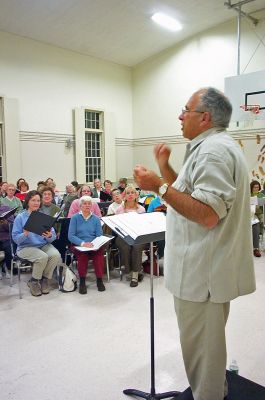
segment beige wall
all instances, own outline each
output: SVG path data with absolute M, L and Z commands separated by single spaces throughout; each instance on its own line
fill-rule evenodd
M 125 176 L 129 174 L 132 168 L 129 157 L 121 172 L 116 162 L 115 145 L 115 137 L 123 137 L 132 139 L 132 105 L 131 72 L 129 68 L 92 58 L 10 34 L 0 32 L 0 80 L 1 96 L 18 99 L 19 111 L 18 127 L 21 144 L 21 175 L 25 176 L 31 185 L 35 185 L 36 181 L 50 176 L 55 178 L 60 189 L 64 189 L 65 184 L 75 177 L 74 164 L 74 148 L 66 151 L 65 146 L 66 139 L 74 136 L 74 125 L 73 110 L 78 107 L 88 107 L 105 111 L 109 122 L 106 128 L 106 146 L 105 153 L 106 177 L 114 180 L 120 173 Z M 31 160 L 37 163 L 37 168 L 31 164 Z M 77 156 L 77 163 L 81 160 Z
M 156 169 L 151 149 L 147 151 L 145 137 L 152 137 L 153 144 L 164 141 L 172 146 L 173 150 L 172 162 L 177 170 L 180 166 L 185 152 L 184 144 L 180 145 L 181 139 L 175 140 L 181 137 L 180 124 L 178 120 L 178 116 L 192 92 L 203 86 L 214 86 L 224 91 L 224 77 L 236 75 L 237 69 L 237 28 L 236 19 L 204 32 L 189 39 L 134 68 L 133 73 L 133 135 L 137 143 L 134 153 L 134 163 L 140 162 L 146 164 L 152 168 Z M 258 37 L 265 37 L 265 13 L 259 15 L 261 20 L 256 28 L 246 20 L 242 20 L 241 53 L 241 71 L 245 73 L 253 72 L 265 69 L 265 56 L 264 45 L 260 44 Z M 250 169 L 256 155 L 254 146 L 249 145 L 251 140 L 256 141 L 256 135 L 252 132 L 252 140 L 248 139 L 244 150 Z M 264 129 L 261 134 L 265 135 L 265 124 Z

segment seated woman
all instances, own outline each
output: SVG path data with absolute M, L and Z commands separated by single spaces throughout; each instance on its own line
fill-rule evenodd
M 25 182 L 27 181 L 23 178 L 19 178 L 16 183 L 16 191 L 15 195 L 16 194 L 20 192 L 20 187 L 21 183 Z
M 83 196 L 88 196 L 92 197 L 91 195 L 92 193 L 90 188 L 87 184 L 83 184 L 85 185 L 82 185 L 78 192 L 78 194 L 79 198 L 74 200 L 71 204 L 68 214 L 68 218 L 71 218 L 72 216 L 80 211 L 80 198 Z M 100 218 L 102 217 L 101 212 L 99 207 L 97 203 L 93 201 L 92 200 L 91 212 Z
M 1 199 L 1 205 L 3 205 L 7 206 L 11 208 L 15 208 L 16 207 L 17 209 L 14 215 L 16 216 L 17 215 L 24 210 L 21 202 L 17 197 L 15 197 L 16 188 L 14 184 L 9 183 L 7 187 L 7 193 L 6 197 L 2 198 Z
M 107 211 L 107 215 L 114 215 L 115 213 L 115 212 L 122 203 L 122 197 L 120 192 L 118 188 L 117 190 L 116 188 L 111 191 L 112 195 L 112 202 L 109 206 Z
M 26 196 L 29 190 L 29 186 L 28 183 L 23 180 L 19 183 L 18 188 L 18 192 L 14 195 L 21 200 L 22 204 L 24 203 Z
M 251 218 L 252 230 L 253 248 L 253 253 L 255 257 L 261 257 L 261 255 L 259 247 L 259 242 L 260 228 L 260 224 L 258 219 L 255 215 L 255 210 L 256 206 L 255 205 L 251 205 Z
M 3 197 L 3 198 L 6 197 L 7 193 L 8 182 L 4 181 L 0 183 L 1 186 L 0 191 L 0 198 Z
M 56 184 L 56 182 L 54 181 L 52 182 L 51 182 L 46 186 L 49 186 L 53 191 L 54 192 L 53 203 L 60 207 L 61 207 L 63 199 L 63 198 L 60 193 L 59 189 L 57 189 Z
M 48 294 L 49 290 L 48 279 L 52 279 L 53 272 L 57 265 L 62 261 L 59 253 L 50 242 L 53 242 L 56 236 L 53 228 L 49 231 L 44 232 L 42 236 L 28 231 L 23 228 L 28 219 L 31 212 L 39 210 L 41 203 L 41 194 L 34 189 L 27 194 L 24 205 L 26 210 L 18 215 L 15 219 L 12 232 L 13 239 L 17 245 L 17 254 L 19 257 L 27 259 L 33 263 L 32 277 L 28 283 L 32 296 L 40 296 L 43 294 Z
M 128 273 L 132 272 L 130 286 L 134 287 L 138 286 L 138 280 L 141 281 L 144 276 L 139 274 L 142 268 L 142 252 L 146 246 L 145 244 L 131 246 L 127 244 L 124 240 L 117 236 L 116 244 L 119 249 L 121 258 L 121 265 L 125 265 L 125 272 Z M 124 191 L 124 202 L 117 208 L 115 213 L 119 214 L 131 212 L 141 213 L 145 213 L 145 208 L 138 204 L 138 193 L 133 185 L 128 185 Z
M 112 182 L 109 180 L 105 180 L 104 183 L 104 187 L 103 191 L 100 192 L 100 201 L 104 202 L 108 202 L 112 201 Z
M 59 212 L 60 211 L 60 207 L 54 204 L 53 200 L 54 198 L 54 192 L 52 188 L 48 186 L 44 186 L 41 190 L 42 198 L 42 204 L 40 208 L 40 211 L 47 215 L 53 216 Z
M 92 213 L 92 198 L 89 196 L 83 196 L 79 199 L 81 212 L 72 216 L 70 223 L 68 234 L 68 238 L 72 245 L 70 248 L 77 258 L 78 273 L 80 278 L 79 291 L 80 294 L 86 294 L 87 290 L 85 281 L 87 272 L 88 262 L 92 258 L 97 281 L 97 285 L 98 291 L 104 291 L 105 287 L 102 279 L 104 271 L 104 258 L 102 248 L 96 251 L 80 251 L 75 248 L 75 246 L 81 246 L 88 249 L 93 247 L 92 241 L 97 237 L 103 235 L 100 219 Z
M 252 215 L 252 223 L 253 243 L 253 252 L 254 256 L 259 257 L 261 256 L 259 248 L 259 235 L 263 234 L 264 227 L 263 210 L 263 206 L 260 206 L 256 205 L 254 211 L 255 209 L 254 215 Z M 263 193 L 261 191 L 260 193 L 261 187 L 261 186 L 259 182 L 255 180 L 250 183 L 250 187 L 251 197 L 256 197 L 261 198 L 265 197 Z M 255 220 L 260 222 L 253 224 L 253 219 L 257 219 Z M 253 214 L 253 208 L 252 210 L 252 214 Z

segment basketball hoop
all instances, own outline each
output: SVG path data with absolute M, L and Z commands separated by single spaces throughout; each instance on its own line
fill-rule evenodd
M 247 112 L 250 112 L 254 114 L 259 114 L 260 112 L 260 105 L 256 104 L 252 105 L 241 105 L 240 108 Z
M 258 120 L 258 116 L 260 113 L 260 105 L 258 104 L 244 105 L 246 104 L 240 106 L 240 107 L 243 111 L 247 113 L 246 116 L 246 118 L 244 118 L 244 127 L 253 127 L 254 122 L 257 118 Z

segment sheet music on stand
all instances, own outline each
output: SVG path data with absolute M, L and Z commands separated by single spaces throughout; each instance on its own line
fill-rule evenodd
M 165 235 L 166 225 L 166 216 L 162 213 L 147 213 L 139 214 L 135 212 L 126 213 L 110 216 L 102 217 L 103 222 L 107 225 L 123 239 L 130 245 L 147 243 L 151 241 L 163 240 Z

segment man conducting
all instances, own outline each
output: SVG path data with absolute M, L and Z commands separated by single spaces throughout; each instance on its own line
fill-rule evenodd
M 228 99 L 220 92 L 213 88 L 202 88 L 193 94 L 179 116 L 184 137 L 191 140 L 187 147 L 183 165 L 178 175 L 169 164 L 170 150 L 166 145 L 160 144 L 155 147 L 154 154 L 162 176 L 162 181 L 158 175 L 142 166 L 136 166 L 134 173 L 135 180 L 142 189 L 154 191 L 166 200 L 168 206 L 166 230 L 165 269 L 165 284 L 174 297 L 174 302 L 179 328 L 182 351 L 186 372 L 192 391 L 194 400 L 222 400 L 227 396 L 228 390 L 225 377 L 226 363 L 226 350 L 225 327 L 229 312 L 230 300 L 255 291 L 255 281 L 253 264 L 250 214 L 248 171 L 242 151 L 226 131 L 231 117 L 232 107 Z

